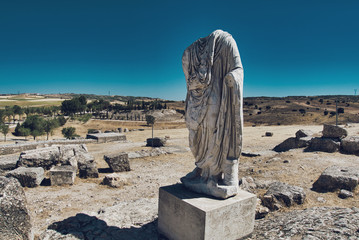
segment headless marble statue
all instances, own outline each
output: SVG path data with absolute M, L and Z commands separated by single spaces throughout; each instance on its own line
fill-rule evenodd
M 196 168 L 180 180 L 188 188 L 195 192 L 204 193 L 215 197 L 224 199 L 238 194 L 238 162 L 242 146 L 243 108 L 243 69 L 238 49 L 236 43 L 230 34 L 221 30 L 216 30 L 208 36 L 197 40 L 185 50 L 182 59 L 182 64 L 187 83 L 186 112 L 186 123 L 189 130 L 189 144 L 196 161 Z

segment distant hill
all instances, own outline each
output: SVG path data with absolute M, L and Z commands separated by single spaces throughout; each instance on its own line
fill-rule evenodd
M 299 96 L 277 97 L 246 97 L 243 102 L 244 110 L 244 120 L 246 125 L 282 125 L 305 124 L 321 124 L 326 123 L 333 124 L 336 120 L 336 103 L 339 111 L 339 124 L 354 123 L 359 123 L 359 96 L 345 95 L 327 95 L 325 96 Z M 93 101 L 97 99 L 103 99 L 115 104 L 125 105 L 131 103 L 139 104 L 142 102 L 155 102 L 160 103 L 168 109 L 175 109 L 179 113 L 184 113 L 185 105 L 185 101 L 171 101 L 157 98 L 143 97 L 108 95 L 80 94 L 44 94 L 0 95 L 0 108 L 4 108 L 7 104 L 11 106 L 16 104 L 22 106 L 43 106 L 60 105 L 63 100 L 68 99 L 82 95 L 86 97 L 89 101 Z

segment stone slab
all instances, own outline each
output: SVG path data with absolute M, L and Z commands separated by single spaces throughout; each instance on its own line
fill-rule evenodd
M 51 184 L 52 186 L 65 185 L 73 185 L 76 176 L 76 172 L 74 167 L 69 165 L 67 166 L 55 166 L 50 169 L 50 178 Z
M 104 159 L 111 169 L 111 170 L 115 172 L 119 172 L 130 171 L 130 164 L 128 158 L 128 154 L 124 152 L 123 152 L 116 154 L 104 155 Z
M 17 155 L 10 155 L 8 156 L 4 156 L 0 157 L 0 169 L 3 170 L 12 170 L 16 168 L 17 162 L 19 158 L 19 156 Z
M 12 177 L 18 179 L 18 180 L 22 186 L 23 187 L 36 187 L 40 185 L 44 178 L 44 169 L 41 167 L 32 167 L 28 168 L 24 167 L 20 167 L 10 171 L 6 174 L 6 177 Z
M 126 141 L 126 135 L 118 133 L 112 132 L 108 132 L 110 133 L 101 133 L 87 134 L 86 139 L 93 139 L 97 140 L 98 143 L 103 143 L 117 141 Z
M 189 239 L 194 240 L 199 239 L 203 240 L 210 239 L 239 239 L 247 236 L 251 234 L 254 228 L 254 224 L 256 203 L 256 196 L 245 191 L 240 190 L 238 195 L 224 200 L 213 198 L 187 190 L 182 184 L 176 184 L 174 185 L 166 186 L 159 188 L 158 231 L 170 240 L 185 239 Z

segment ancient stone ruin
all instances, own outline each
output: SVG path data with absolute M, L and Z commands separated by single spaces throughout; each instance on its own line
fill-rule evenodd
M 307 130 L 300 130 L 296 133 L 296 137 L 289 138 L 284 141 L 273 148 L 274 151 L 279 152 L 283 152 L 298 148 L 306 148 L 306 151 L 318 151 L 331 153 L 340 151 L 342 153 L 358 155 L 359 153 L 359 136 L 349 136 L 346 130 L 338 126 L 324 124 L 322 133 L 322 137 L 312 137 L 313 133 Z

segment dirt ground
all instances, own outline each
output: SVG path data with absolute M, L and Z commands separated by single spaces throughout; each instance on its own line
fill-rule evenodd
M 42 186 L 35 188 L 25 188 L 28 204 L 33 218 L 36 235 L 40 234 L 53 222 L 62 220 L 80 213 L 88 213 L 97 212 L 102 208 L 109 207 L 123 201 L 130 201 L 136 204 L 136 200 L 144 198 L 158 199 L 158 187 L 178 183 L 179 179 L 194 168 L 194 158 L 189 150 L 177 153 L 136 159 L 130 159 L 131 172 L 119 173 L 130 180 L 127 185 L 122 188 L 112 188 L 99 184 L 107 173 L 100 173 L 99 179 L 83 179 L 77 178 L 74 185 L 61 187 L 55 186 Z M 319 134 L 323 126 L 295 126 L 269 126 L 245 127 L 243 139 L 243 151 L 261 155 L 257 157 L 241 157 L 239 177 L 250 176 L 259 181 L 281 181 L 304 188 L 307 195 L 306 201 L 303 205 L 281 210 L 287 211 L 315 206 L 337 206 L 348 207 L 359 206 L 359 189 L 357 189 L 353 198 L 345 199 L 340 199 L 336 193 L 318 193 L 310 190 L 313 183 L 325 168 L 334 165 L 359 167 L 359 157 L 352 155 L 346 155 L 339 153 L 303 152 L 303 149 L 297 149 L 282 153 L 277 153 L 271 150 L 275 146 L 289 137 L 295 136 L 295 132 L 300 129 L 311 130 Z M 127 133 L 127 143 L 116 142 L 100 144 L 87 144 L 89 150 L 94 156 L 99 168 L 106 168 L 107 166 L 102 156 L 110 153 L 125 152 L 149 148 L 145 148 L 145 139 L 151 136 L 151 129 L 146 126 L 144 131 L 134 131 Z M 175 146 L 188 147 L 188 130 L 183 126 L 182 128 L 158 129 L 154 131 L 155 136 L 160 137 L 169 136 L 168 145 Z M 359 124 L 355 124 L 347 129 L 350 135 L 359 135 Z M 264 137 L 265 132 L 273 132 L 273 137 Z M 257 193 L 262 195 L 264 190 Z M 283 162 L 288 159 L 288 163 Z

